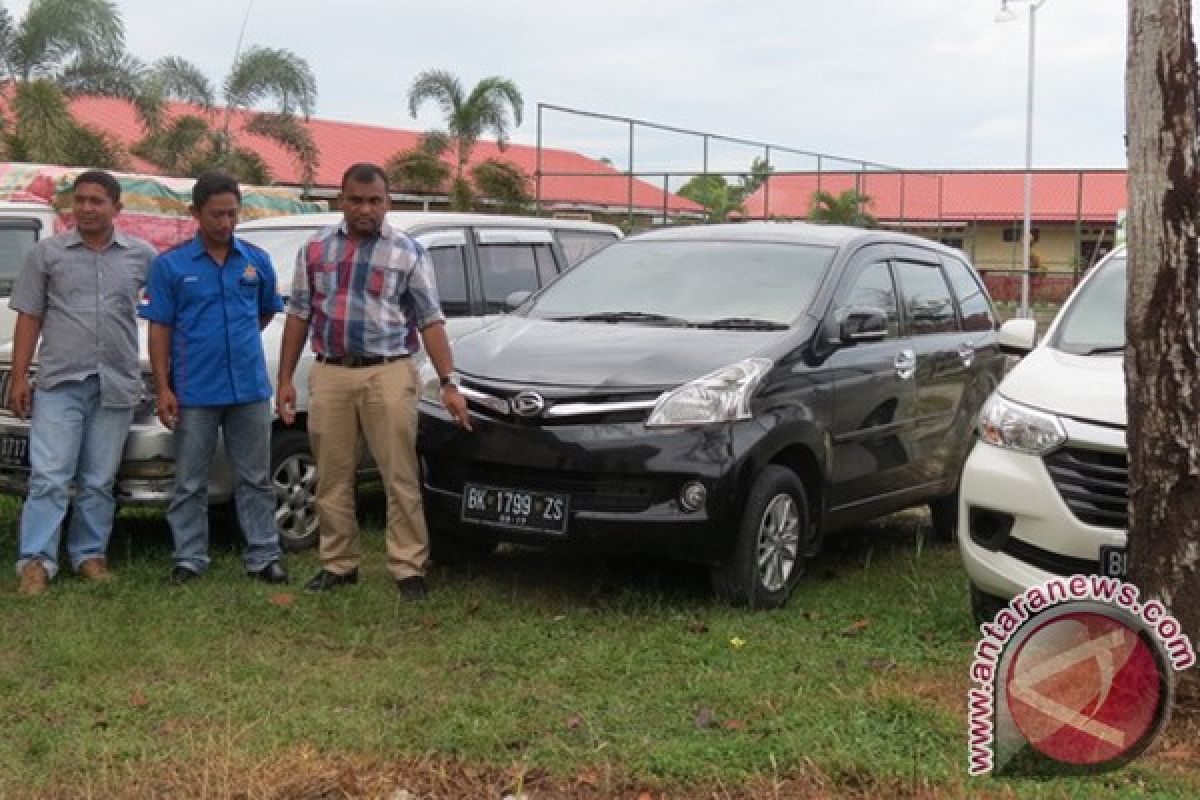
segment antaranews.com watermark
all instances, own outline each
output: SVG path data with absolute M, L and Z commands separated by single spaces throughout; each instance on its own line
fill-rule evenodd
M 1114 577 L 1077 575 L 1049 580 L 1018 595 L 988 623 L 983 624 L 971 667 L 972 688 L 968 692 L 968 771 L 972 776 L 992 772 L 1028 750 L 1059 764 L 1086 769 L 1105 769 L 1127 762 L 1148 747 L 1165 723 L 1173 695 L 1173 672 L 1188 669 L 1196 663 L 1195 651 L 1176 618 L 1156 599 L 1141 604 L 1139 588 Z

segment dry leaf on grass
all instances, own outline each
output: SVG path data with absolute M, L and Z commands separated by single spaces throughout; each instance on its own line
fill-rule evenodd
M 840 631 L 842 636 L 856 636 L 870 626 L 870 619 L 865 617 L 855 621 L 850 625 Z
M 135 690 L 130 697 L 130 705 L 136 708 L 144 708 L 149 705 L 149 701 L 145 694 L 139 690 Z
M 729 719 L 724 721 L 723 726 L 726 730 L 735 731 L 741 731 L 746 729 L 747 724 L 744 720 L 736 719 Z
M 285 607 L 293 605 L 295 601 L 295 595 L 290 593 L 280 593 L 272 595 L 267 599 L 269 603 L 276 606 Z

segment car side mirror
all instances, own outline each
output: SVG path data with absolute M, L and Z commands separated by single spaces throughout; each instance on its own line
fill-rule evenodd
M 1013 355 L 1025 355 L 1033 349 L 1036 341 L 1036 320 L 1025 318 L 1017 318 L 1009 320 L 1002 324 L 999 332 L 998 343 L 1002 352 Z
M 533 293 L 527 290 L 518 290 L 510 293 L 505 300 L 505 306 L 508 311 L 512 311 L 520 307 Z
M 843 344 L 851 344 L 880 341 L 887 337 L 888 331 L 888 323 L 886 315 L 882 310 L 876 308 L 856 307 L 851 307 L 840 315 L 839 338 Z

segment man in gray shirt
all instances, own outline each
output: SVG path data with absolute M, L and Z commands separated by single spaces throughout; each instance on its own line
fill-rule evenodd
M 121 208 L 119 182 L 105 171 L 86 171 L 76 178 L 72 192 L 75 229 L 41 241 L 30 251 L 9 303 L 18 314 L 13 342 L 9 409 L 22 419 L 32 416 L 29 447 L 30 479 L 21 519 L 17 568 L 23 595 L 40 595 L 57 572 L 60 529 L 67 510 L 71 483 L 75 485 L 74 510 L 66 537 L 71 568 L 92 582 L 111 579 L 105 558 L 115 510 L 113 484 L 141 387 L 135 314 L 137 301 L 155 251 L 147 242 L 115 231 L 114 220 Z M 40 337 L 41 342 L 35 392 L 29 381 L 29 368 Z

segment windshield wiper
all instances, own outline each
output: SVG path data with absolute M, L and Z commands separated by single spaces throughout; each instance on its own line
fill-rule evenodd
M 1123 352 L 1125 349 L 1125 344 L 1119 345 L 1099 346 L 1086 350 L 1081 354 L 1087 356 Z
M 771 320 L 743 317 L 728 317 L 692 323 L 695 327 L 713 329 L 746 330 L 752 330 L 773 331 L 786 330 L 790 327 L 786 324 Z
M 606 322 L 610 323 L 633 322 L 686 326 L 690 324 L 687 320 L 677 317 L 654 313 L 634 311 L 605 311 L 570 317 L 560 317 L 555 319 L 566 319 L 590 322 Z

